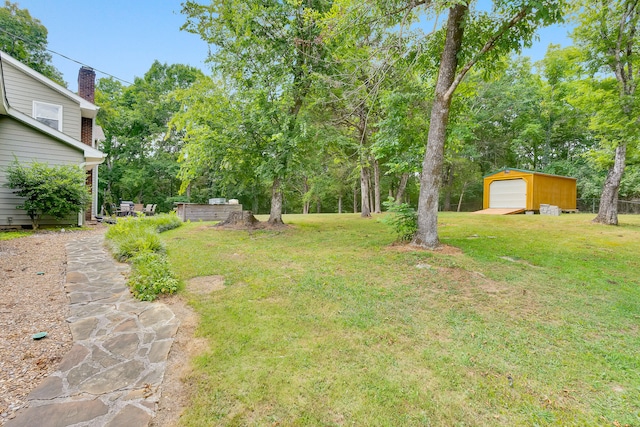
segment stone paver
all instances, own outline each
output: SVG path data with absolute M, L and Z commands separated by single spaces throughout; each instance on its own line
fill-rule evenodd
M 59 365 L 58 369 L 28 395 L 28 406 L 18 412 L 16 418 L 6 423 L 6 427 L 41 427 L 148 426 L 155 413 L 167 359 L 179 322 L 171 310 L 163 304 L 136 301 L 131 295 L 124 280 L 128 265 L 115 262 L 105 249 L 103 235 L 82 238 L 67 245 L 68 260 L 66 289 L 70 303 L 70 316 L 68 320 L 75 344 Z

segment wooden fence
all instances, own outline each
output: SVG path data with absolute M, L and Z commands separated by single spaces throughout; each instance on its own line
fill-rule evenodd
M 227 219 L 228 215 L 232 212 L 242 211 L 242 205 L 238 204 L 203 204 L 179 203 L 177 206 L 176 211 L 179 218 L 183 221 L 223 221 Z

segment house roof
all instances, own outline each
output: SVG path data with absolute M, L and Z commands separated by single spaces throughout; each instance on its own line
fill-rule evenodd
M 5 61 L 10 64 L 19 69 L 26 74 L 38 81 L 48 86 L 59 93 L 73 101 L 79 104 L 82 113 L 82 117 L 91 118 L 95 118 L 99 107 L 76 94 L 27 66 L 4 52 L 0 50 L 0 60 Z
M 576 179 L 576 178 L 564 176 L 545 173 L 540 172 L 521 169 L 514 168 L 510 168 L 504 167 L 506 168 L 503 168 L 483 176 L 484 179 L 502 172 L 513 171 L 530 174 L 535 175 L 542 175 L 560 178 L 577 180 Z
M 5 91 L 4 76 L 2 69 L 2 62 L 10 58 L 9 62 L 14 61 L 23 66 L 19 62 L 0 51 L 0 114 L 8 116 L 26 125 L 52 137 L 62 142 L 83 152 L 85 159 L 85 166 L 90 166 L 102 163 L 106 157 L 106 154 L 67 135 L 38 121 L 31 117 L 11 107 L 8 102 Z M 65 91 L 75 96 L 86 104 L 92 105 L 96 112 L 98 107 L 94 105 L 65 89 Z M 63 89 L 59 85 L 43 76 L 40 77 L 48 80 L 51 85 L 58 86 L 59 89 Z M 40 74 L 32 70 L 33 73 Z

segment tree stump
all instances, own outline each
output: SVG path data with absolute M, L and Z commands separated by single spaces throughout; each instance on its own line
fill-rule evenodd
M 226 220 L 222 221 L 215 226 L 220 227 L 237 228 L 246 229 L 252 229 L 259 228 L 261 224 L 260 221 L 255 218 L 251 211 L 236 211 L 229 214 Z

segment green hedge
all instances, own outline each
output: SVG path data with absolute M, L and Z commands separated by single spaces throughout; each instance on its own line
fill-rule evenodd
M 183 222 L 174 214 L 163 214 L 158 216 L 148 217 L 131 217 L 119 218 L 116 224 L 111 226 L 106 234 L 107 242 L 114 257 L 122 262 L 129 261 L 133 267 L 128 283 L 134 296 L 141 300 L 153 301 L 160 293 L 172 294 L 177 291 L 179 282 L 171 270 L 165 256 L 165 248 L 159 237 L 159 233 L 168 230 L 179 227 Z

